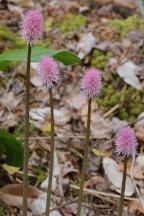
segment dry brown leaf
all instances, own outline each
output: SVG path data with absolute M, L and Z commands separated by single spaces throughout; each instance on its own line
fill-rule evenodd
M 144 210 L 141 206 L 140 200 L 134 200 L 136 201 L 131 201 L 130 204 L 130 209 L 134 211 L 138 211 L 139 213 L 144 214 Z
M 131 9 L 135 9 L 135 5 L 130 2 L 131 1 L 125 0 L 113 0 L 114 4 L 118 6 L 121 6 L 126 7 Z
M 22 208 L 23 202 L 22 192 L 23 190 L 23 185 L 21 184 L 11 184 L 4 186 L 0 191 L 0 197 L 2 201 L 8 205 L 17 207 L 18 208 Z M 29 203 L 31 199 L 36 199 L 43 193 L 40 190 L 34 187 L 29 185 L 28 188 L 28 203 Z

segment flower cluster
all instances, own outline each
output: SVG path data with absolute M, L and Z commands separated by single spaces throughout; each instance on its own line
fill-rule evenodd
M 52 87 L 54 83 L 57 83 L 59 79 L 59 71 L 57 65 L 55 61 L 52 57 L 48 56 L 43 56 L 40 62 L 40 74 L 41 78 L 44 83 L 45 84 L 46 84 L 48 88 Z
M 101 84 L 101 77 L 99 73 L 96 69 L 89 69 L 86 73 L 82 81 L 82 85 L 81 86 L 83 93 L 84 93 L 89 97 L 91 98 L 92 96 L 92 98 L 97 96 L 100 92 Z
M 36 9 L 32 9 L 28 11 L 25 16 L 23 21 L 22 30 L 22 38 L 26 40 L 27 40 L 28 44 L 29 42 L 31 46 L 32 44 L 32 43 L 42 38 L 42 33 L 43 27 L 42 16 L 40 12 Z
M 131 154 L 131 156 L 135 153 L 136 149 L 137 143 L 136 137 L 133 131 L 130 127 L 125 127 L 127 128 L 123 128 L 117 133 L 116 137 L 115 146 L 116 146 L 115 151 L 118 155 L 122 154 L 126 156 L 130 156 Z

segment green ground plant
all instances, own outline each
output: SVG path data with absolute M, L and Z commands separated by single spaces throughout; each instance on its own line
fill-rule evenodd
M 92 67 L 96 67 L 98 69 L 104 70 L 106 66 L 107 62 L 108 59 L 112 57 L 113 57 L 113 55 L 111 51 L 107 51 L 106 53 L 97 49 L 96 48 L 93 52 L 91 60 L 91 63 Z
M 128 18 L 124 19 L 115 19 L 111 21 L 108 25 L 108 27 L 111 27 L 115 29 L 120 29 L 120 38 L 122 39 L 130 30 L 135 29 L 144 29 L 144 19 L 143 19 L 139 17 L 133 16 L 129 16 Z
M 124 81 L 116 74 L 109 76 L 109 80 L 107 81 L 103 80 L 103 86 L 102 91 L 99 97 L 94 99 L 102 109 L 103 109 L 104 113 L 108 111 L 112 108 L 118 104 L 119 104 L 119 106 L 114 112 L 109 115 L 109 118 L 117 117 L 123 120 L 133 121 L 143 110 L 143 106 L 142 101 L 144 93 L 144 90 L 137 90 L 133 87 L 131 86 L 127 86 L 124 90 Z M 115 88 L 114 86 L 116 85 L 117 87 Z
M 63 34 L 67 35 L 71 34 L 73 30 L 78 28 L 82 25 L 80 24 L 84 24 L 88 22 L 89 20 L 89 18 L 81 14 L 75 15 L 77 14 L 68 13 L 66 14 L 65 15 L 65 16 L 58 21 L 58 24 L 62 33 L 65 33 Z

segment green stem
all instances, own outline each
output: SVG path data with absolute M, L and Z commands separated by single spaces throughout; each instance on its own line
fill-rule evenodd
M 123 178 L 122 183 L 121 194 L 119 207 L 118 216 L 122 216 L 123 206 L 124 197 L 125 189 L 126 179 L 127 165 L 128 158 L 126 155 L 124 159 L 124 163 Z
M 88 110 L 87 125 L 86 137 L 86 141 L 84 149 L 84 154 L 82 166 L 82 173 L 80 187 L 79 196 L 78 203 L 77 216 L 80 216 L 82 203 L 83 192 L 84 182 L 86 170 L 87 164 L 88 148 L 89 143 L 90 129 L 90 125 L 91 109 L 91 97 L 88 101 Z
M 53 89 L 49 88 L 50 101 L 51 115 L 51 142 L 50 155 L 50 159 L 49 174 L 49 180 L 47 192 L 47 196 L 46 211 L 46 216 L 49 216 L 50 206 L 51 191 L 52 183 L 53 171 L 54 155 L 54 118 L 53 107 L 53 103 L 52 90 Z
M 31 53 L 31 47 L 29 43 L 28 48 L 27 64 L 26 77 L 26 101 L 25 108 L 26 106 L 25 117 L 25 135 L 24 152 L 24 160 L 23 165 L 24 169 L 23 184 L 23 216 L 27 216 L 27 194 L 28 178 L 28 152 L 29 136 L 29 97 L 30 81 L 30 69 Z

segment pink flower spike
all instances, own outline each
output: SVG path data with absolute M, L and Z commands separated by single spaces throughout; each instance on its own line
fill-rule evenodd
M 36 9 L 32 9 L 28 11 L 25 16 L 23 21 L 22 28 L 22 38 L 26 40 L 27 40 L 28 44 L 29 42 L 31 46 L 32 44 L 32 43 L 36 41 L 41 39 L 42 37 L 43 24 L 42 20 L 42 16 L 40 12 L 38 12 L 40 11 Z
M 137 140 L 135 135 L 133 131 L 130 127 L 125 127 L 127 128 L 123 128 L 117 133 L 116 138 L 115 144 L 116 146 L 115 151 L 118 155 L 122 154 L 126 156 L 130 156 L 131 154 L 131 156 L 135 153 L 137 144 Z
M 53 84 L 58 82 L 59 80 L 59 71 L 57 65 L 55 61 L 52 57 L 48 56 L 44 56 L 41 58 L 40 65 L 40 76 L 42 80 L 48 87 L 49 88 L 50 88 L 54 85 Z
M 89 69 L 86 73 L 82 81 L 82 85 L 81 85 L 83 93 L 84 93 L 90 98 L 96 97 L 100 92 L 101 84 L 101 77 L 99 73 L 96 69 Z

